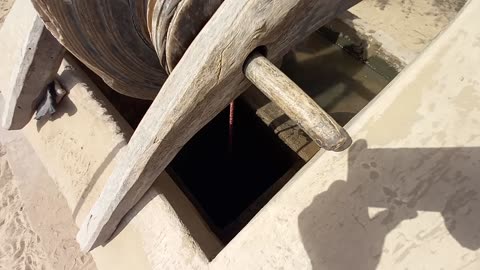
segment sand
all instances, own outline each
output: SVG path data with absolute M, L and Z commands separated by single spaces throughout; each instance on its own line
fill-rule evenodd
M 20 196 L 19 191 L 15 184 L 10 168 L 6 159 L 6 153 L 4 145 L 0 145 L 0 239 L 0 270 L 21 269 L 51 269 L 47 261 L 47 255 L 44 253 L 40 238 L 34 231 L 24 211 L 24 205 Z

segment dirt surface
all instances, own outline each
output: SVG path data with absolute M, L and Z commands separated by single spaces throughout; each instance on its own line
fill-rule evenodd
M 6 160 L 6 154 L 5 147 L 0 144 L 0 240 L 0 270 L 35 269 L 52 269 L 47 262 L 47 256 L 43 250 L 40 237 L 34 231 L 24 211 L 24 205 L 20 196 L 19 191 L 14 182 L 12 173 Z

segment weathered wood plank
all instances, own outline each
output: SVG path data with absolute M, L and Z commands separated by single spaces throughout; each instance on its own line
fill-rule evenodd
M 4 98 L 4 103 L 1 114 L 1 124 L 4 129 L 15 130 L 23 128 L 31 119 L 36 107 L 46 93 L 46 86 L 53 80 L 56 75 L 65 51 L 63 47 L 49 32 L 33 7 L 29 0 L 17 0 L 0 31 L 0 51 L 5 54 L 0 63 L 0 77 L 2 88 L 0 92 Z
M 153 182 L 183 146 L 193 135 L 248 87 L 249 83 L 244 76 L 242 70 L 245 59 L 257 47 L 266 45 L 270 58 L 276 60 L 285 54 L 287 50 L 332 18 L 358 1 L 354 0 L 284 0 L 280 1 L 258 0 L 241 1 L 233 0 L 226 0 L 220 7 L 193 42 L 167 80 L 131 139 L 101 195 L 81 227 L 77 238 L 83 250 L 89 250 L 105 242 L 110 237 L 122 218 L 143 195 Z
M 347 148 L 352 141 L 346 131 L 290 79 L 266 58 L 258 52 L 254 52 L 246 61 L 244 71 L 247 78 L 261 91 L 271 100 L 275 103 L 311 137 L 318 145 L 326 150 L 341 151 Z

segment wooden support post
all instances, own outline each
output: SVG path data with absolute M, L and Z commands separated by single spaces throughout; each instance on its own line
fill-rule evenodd
M 244 71 L 247 78 L 261 91 L 271 100 L 275 103 L 295 122 L 321 147 L 327 150 L 337 151 L 341 151 L 350 146 L 351 140 L 347 132 L 301 89 L 290 79 L 266 58 L 258 52 L 253 52 L 246 61 Z
M 122 154 L 105 188 L 81 227 L 77 239 L 82 249 L 88 251 L 108 240 L 125 214 L 135 205 L 178 152 L 190 138 L 250 85 L 243 73 L 244 62 L 253 50 L 261 46 L 267 47 L 271 59 L 276 60 L 283 56 L 290 48 L 337 15 L 352 6 L 358 0 L 282 0 L 278 1 L 264 0 L 226 0 L 220 7 L 193 42 L 167 80 L 132 137 L 126 149 Z
M 4 103 L 1 109 L 1 124 L 4 129 L 14 130 L 23 128 L 31 119 L 36 107 L 46 93 L 46 87 L 55 77 L 64 55 L 65 50 L 46 28 L 29 0 L 17 0 L 0 31 L 0 51 L 5 54 L 0 63 L 0 81 L 2 85 L 1 93 L 3 97 Z

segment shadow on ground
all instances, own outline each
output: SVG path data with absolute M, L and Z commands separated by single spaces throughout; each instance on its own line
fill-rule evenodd
M 317 195 L 311 204 L 299 216 L 298 223 L 304 246 L 311 260 L 312 269 L 322 269 L 341 270 L 346 269 L 367 270 L 376 269 L 382 254 L 385 238 L 393 229 L 403 221 L 415 218 L 418 211 L 431 211 L 441 213 L 448 231 L 460 245 L 471 250 L 478 250 L 480 246 L 480 195 L 480 148 L 411 148 L 389 149 L 369 149 L 365 140 L 359 140 L 349 149 L 348 176 L 346 180 L 338 180 L 331 185 L 328 190 Z M 379 213 L 369 214 L 369 208 L 381 209 Z

